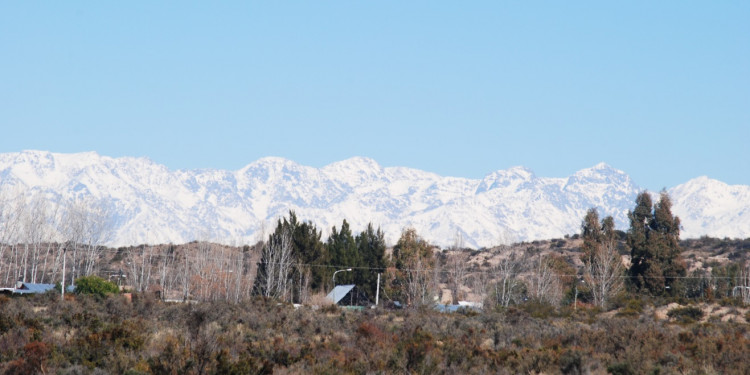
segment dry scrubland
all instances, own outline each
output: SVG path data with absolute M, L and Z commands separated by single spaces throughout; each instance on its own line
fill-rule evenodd
M 90 296 L 75 296 L 61 302 L 58 295 L 49 294 L 25 298 L 0 299 L 0 369 L 7 374 L 49 373 L 71 374 L 208 374 L 297 373 L 572 373 L 600 373 L 631 374 L 654 373 L 743 374 L 748 372 L 747 354 L 750 350 L 750 327 L 744 319 L 693 321 L 687 316 L 666 317 L 658 312 L 662 307 L 623 310 L 619 313 L 603 313 L 584 307 L 577 310 L 534 304 L 477 313 L 442 314 L 429 309 L 345 311 L 333 305 L 319 309 L 299 308 L 259 298 L 236 304 L 223 302 L 189 304 L 161 302 L 147 294 L 135 294 L 131 303 L 123 295 L 100 299 Z
M 152 291 L 135 292 L 131 301 L 119 294 L 102 298 L 89 295 L 70 295 L 62 302 L 58 294 L 8 298 L 0 295 L 0 372 L 10 374 L 236 374 L 269 373 L 547 373 L 591 373 L 640 374 L 645 373 L 746 374 L 750 369 L 746 354 L 750 352 L 749 309 L 721 288 L 721 279 L 715 279 L 714 287 L 691 299 L 684 296 L 650 297 L 625 291 L 617 296 L 607 310 L 596 308 L 582 297 L 576 307 L 564 295 L 560 304 L 529 301 L 506 307 L 485 308 L 484 312 L 465 311 L 452 314 L 439 313 L 426 306 L 401 310 L 375 309 L 356 312 L 333 306 L 295 308 L 290 304 L 257 297 L 244 298 L 236 303 L 221 300 L 193 303 L 168 303 L 156 298 Z M 467 275 L 496 265 L 511 251 L 530 259 L 557 257 L 562 275 L 581 266 L 580 239 L 575 237 L 534 242 L 480 251 L 445 251 L 435 254 L 444 268 L 457 252 L 465 256 Z M 728 267 L 745 262 L 750 241 L 704 239 L 681 241 L 682 255 L 690 274 L 721 275 Z M 474 289 L 470 283 L 463 283 L 459 293 L 471 299 Z M 113 251 L 111 269 L 124 259 Z M 570 293 L 570 281 L 562 277 L 563 289 Z M 451 283 L 441 283 L 440 288 L 449 292 Z

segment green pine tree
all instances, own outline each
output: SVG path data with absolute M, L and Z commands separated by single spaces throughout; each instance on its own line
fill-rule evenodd
M 328 281 L 330 275 L 329 270 L 325 267 L 330 261 L 326 246 L 321 240 L 321 233 L 314 224 L 309 222 L 296 223 L 292 229 L 294 249 L 299 263 L 305 268 L 299 271 L 309 274 L 310 278 L 310 287 L 313 292 L 318 292 L 325 291 Z M 290 211 L 290 215 L 295 214 Z
M 343 272 L 338 274 L 336 282 L 338 285 L 355 283 L 356 274 L 362 272 L 359 268 L 362 264 L 354 237 L 352 235 L 349 225 L 344 219 L 339 232 L 334 225 L 328 240 L 327 245 L 331 263 L 337 269 L 353 268 L 353 272 Z
M 681 250 L 679 246 L 679 219 L 671 214 L 671 201 L 667 193 L 662 191 L 659 202 L 654 206 L 649 194 L 645 192 L 639 194 L 636 200 L 636 208 L 628 214 L 630 221 L 630 227 L 627 237 L 627 243 L 631 250 L 631 266 L 629 271 L 632 283 L 635 288 L 642 291 L 646 291 L 653 295 L 675 294 L 680 285 L 679 281 L 686 273 L 686 268 L 680 256 Z
M 377 285 L 377 274 L 385 271 L 385 253 L 386 247 L 384 234 L 380 229 L 374 230 L 372 223 L 369 223 L 365 231 L 361 232 L 355 239 L 362 264 L 366 268 L 356 274 L 358 276 L 357 283 L 361 290 L 366 291 L 369 298 L 374 301 Z
M 581 248 L 583 252 L 582 260 L 586 263 L 590 263 L 601 245 L 602 235 L 602 229 L 599 222 L 599 218 L 597 210 L 594 208 L 590 208 L 587 212 L 586 216 L 585 216 L 581 226 L 581 234 L 583 241 Z

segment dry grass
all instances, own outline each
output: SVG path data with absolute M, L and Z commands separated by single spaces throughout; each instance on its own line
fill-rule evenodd
M 307 304 L 307 305 L 317 307 L 323 307 L 331 305 L 333 305 L 333 301 L 325 296 L 327 295 L 323 293 L 317 293 L 312 295 L 311 295 Z

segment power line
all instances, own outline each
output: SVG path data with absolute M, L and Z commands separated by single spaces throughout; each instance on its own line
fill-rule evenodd
M 138 256 L 161 259 L 171 257 L 174 261 L 186 259 L 196 262 L 201 262 L 211 261 L 228 264 L 237 264 L 238 259 L 245 263 L 245 252 L 240 248 L 228 246 L 211 244 L 208 249 L 190 249 L 189 246 L 181 248 L 180 252 L 186 253 L 198 251 L 209 251 L 214 253 L 218 250 L 234 253 L 227 257 L 205 256 L 193 254 L 177 254 L 177 247 L 173 254 L 165 254 L 164 246 L 172 245 L 159 245 L 128 248 L 125 250 L 106 247 L 95 251 L 101 253 L 105 252 L 112 253 L 122 253 L 124 262 L 133 253 Z M 349 268 L 358 270 L 384 272 L 391 270 L 399 272 L 417 272 L 447 274 L 452 274 L 452 271 L 437 267 L 412 268 L 379 267 L 305 263 L 293 262 L 285 263 L 256 261 L 252 263 L 259 266 L 264 264 L 269 265 L 284 265 L 302 267 L 311 267 L 335 269 L 344 269 Z M 725 276 L 701 275 L 703 276 L 672 276 L 668 277 L 658 276 L 637 276 L 646 279 L 674 279 L 697 280 L 707 279 L 728 280 L 735 279 L 735 277 Z M 469 270 L 467 274 L 485 274 L 492 275 L 502 273 L 497 271 L 489 270 Z M 517 277 L 529 277 L 537 274 L 530 271 L 511 273 Z M 577 278 L 583 276 L 579 274 L 555 274 L 560 278 Z M 627 275 L 611 276 L 620 279 L 629 279 L 633 277 Z M 147 254 L 158 247 L 160 252 Z M 87 244 L 80 251 L 85 254 Z M 212 248 L 219 245 L 219 249 Z M 236 257 L 231 255 L 242 255 Z

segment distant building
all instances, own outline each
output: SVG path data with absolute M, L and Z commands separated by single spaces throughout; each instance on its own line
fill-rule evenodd
M 347 304 L 345 303 L 349 301 L 349 305 L 353 304 L 353 299 L 354 295 L 353 291 L 356 285 L 352 284 L 348 285 L 339 285 L 334 288 L 326 297 L 330 300 L 335 304 L 339 304 L 343 300 L 343 304 Z M 343 299 L 348 296 L 351 297 L 347 300 Z
M 15 288 L 0 288 L 0 293 L 7 294 L 17 295 L 36 294 L 45 293 L 51 291 L 55 289 L 55 284 L 25 283 L 20 281 L 16 283 Z M 71 293 L 75 290 L 75 285 L 70 285 L 66 287 L 66 292 Z

